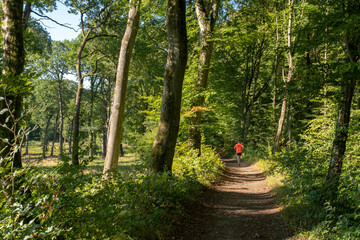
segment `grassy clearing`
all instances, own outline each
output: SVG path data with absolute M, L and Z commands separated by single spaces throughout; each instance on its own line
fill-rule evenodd
M 53 157 L 50 157 L 50 146 L 46 154 L 47 158 L 43 159 L 42 156 L 42 143 L 38 141 L 29 141 L 29 154 L 23 156 L 22 158 L 24 166 L 33 167 L 42 170 L 49 170 L 62 163 L 59 156 L 59 143 L 55 142 L 54 148 Z M 133 172 L 138 170 L 142 167 L 141 162 L 135 154 L 131 153 L 119 158 L 119 164 L 118 171 L 123 172 Z M 104 164 L 104 159 L 98 154 L 93 157 L 86 166 L 84 173 L 98 174 L 103 172 Z M 65 148 L 65 154 L 69 154 L 68 150 Z

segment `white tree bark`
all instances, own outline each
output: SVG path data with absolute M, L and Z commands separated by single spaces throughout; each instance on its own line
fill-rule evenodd
M 110 122 L 104 168 L 103 172 L 105 180 L 107 177 L 107 172 L 111 169 L 117 169 L 120 148 L 124 114 L 125 108 L 127 84 L 131 57 L 139 25 L 141 0 L 130 0 L 130 8 L 126 30 L 122 40 L 118 64 L 115 89 L 112 109 L 110 118 Z

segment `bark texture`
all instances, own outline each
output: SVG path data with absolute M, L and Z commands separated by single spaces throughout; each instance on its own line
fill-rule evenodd
M 114 92 L 114 97 L 110 120 L 110 124 L 106 152 L 105 163 L 103 173 L 106 178 L 106 172 L 112 169 L 117 169 L 119 156 L 123 123 L 125 109 L 127 85 L 130 66 L 131 57 L 139 25 L 141 0 L 130 0 L 131 7 L 129 13 L 127 25 L 122 41 L 121 46 L 118 64 L 116 80 L 116 84 Z
M 154 142 L 150 158 L 150 172 L 158 172 L 171 171 L 176 142 L 179 129 L 180 115 L 182 92 L 182 88 L 187 60 L 187 42 L 186 21 L 185 14 L 186 10 L 185 5 L 185 0 L 168 0 L 167 9 L 167 26 L 168 48 L 168 53 L 164 79 L 163 94 L 160 120 L 158 130 Z
M 5 98 L 0 101 L 0 111 L 9 107 L 11 112 L 6 112 L 0 115 L 0 122 L 4 124 L 9 116 L 11 118 L 7 124 L 8 128 L 18 132 L 19 127 L 15 120 L 19 120 L 20 116 L 21 106 L 22 102 L 21 89 L 22 86 L 20 76 L 24 68 L 24 57 L 23 34 L 23 1 L 21 0 L 13 1 L 15 0 L 2 0 L 2 23 L 3 51 L 2 55 L 3 67 L 1 79 L 1 85 L 6 86 L 6 90 L 1 89 L 0 96 Z M 14 144 L 15 138 L 14 133 L 3 127 L 0 127 L 0 139 L 9 139 L 9 143 L 6 143 L 0 140 L 0 150 L 4 149 L 4 151 L 0 151 L 1 157 L 7 156 L 11 150 L 11 144 Z M 20 152 L 17 152 L 13 158 L 13 167 L 22 167 Z M 14 87 L 19 88 L 20 86 L 20 90 L 14 88 Z
M 210 69 L 210 62 L 214 44 L 214 41 L 211 40 L 214 34 L 215 26 L 218 15 L 218 11 L 220 3 L 220 0 L 214 0 L 212 7 L 212 12 L 209 13 L 206 7 L 204 0 L 197 0 L 195 3 L 196 12 L 199 26 L 200 26 L 200 42 L 201 46 L 200 51 L 199 62 L 198 77 L 196 81 L 195 88 L 195 95 L 192 101 L 191 105 L 193 113 L 190 119 L 190 126 L 188 132 L 188 146 L 198 150 L 199 155 L 201 155 L 201 118 L 201 110 L 204 104 L 205 100 L 205 92 L 208 84 L 208 80 Z

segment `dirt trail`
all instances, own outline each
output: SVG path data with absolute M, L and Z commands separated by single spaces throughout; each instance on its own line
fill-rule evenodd
M 246 162 L 242 162 L 239 168 L 235 159 L 224 160 L 227 170 L 225 174 L 218 184 L 207 190 L 205 192 L 201 198 L 200 203 L 194 210 L 192 214 L 192 218 L 182 226 L 180 239 L 187 240 L 229 240 L 242 239 L 246 240 L 251 239 L 278 240 L 291 239 L 291 231 L 280 215 L 281 209 L 276 203 L 275 199 L 270 189 L 265 182 L 265 178 L 261 171 Z

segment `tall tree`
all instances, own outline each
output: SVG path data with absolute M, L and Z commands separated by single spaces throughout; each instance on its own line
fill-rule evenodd
M 52 51 L 51 56 L 49 60 L 48 69 L 49 77 L 54 79 L 57 83 L 58 98 L 59 110 L 59 118 L 60 122 L 59 129 L 59 138 L 60 146 L 59 144 L 60 156 L 63 151 L 63 135 L 64 117 L 65 119 L 64 112 L 64 105 L 63 94 L 64 76 L 69 72 L 68 63 L 66 57 L 66 53 L 69 49 L 65 42 L 59 42 L 57 41 L 52 44 Z
M 150 171 L 155 172 L 171 171 L 176 142 L 178 136 L 182 93 L 182 88 L 187 60 L 187 41 L 186 20 L 185 13 L 186 9 L 185 4 L 185 0 L 168 0 L 167 7 L 167 17 L 168 53 L 164 79 L 163 94 L 160 120 L 157 132 L 152 149 L 150 159 Z
M 118 64 L 114 97 L 110 120 L 110 124 L 107 145 L 104 169 L 104 174 L 111 169 L 117 169 L 121 140 L 122 130 L 124 115 L 126 98 L 126 94 L 128 78 L 129 73 L 131 56 L 133 49 L 139 25 L 141 0 L 130 0 L 130 9 L 128 17 L 127 27 L 121 43 L 121 46 Z
M 103 56 L 96 58 L 94 66 L 92 70 L 85 73 L 83 73 L 83 65 L 82 61 L 85 57 L 89 57 L 83 55 L 86 46 L 89 41 L 101 36 L 93 33 L 108 20 L 109 14 L 108 8 L 110 7 L 111 3 L 110 1 L 105 1 L 101 4 L 96 2 L 92 2 L 89 6 L 81 1 L 72 0 L 70 4 L 72 6 L 80 12 L 81 28 L 81 42 L 77 52 L 76 63 L 76 72 L 78 83 L 78 89 L 76 93 L 75 104 L 75 111 L 73 121 L 73 135 L 72 158 L 72 165 L 79 165 L 79 153 L 80 131 L 80 115 L 81 101 L 83 90 L 83 83 L 85 78 L 96 73 L 97 71 L 98 62 Z M 91 18 L 95 16 L 95 20 Z M 92 19 L 95 23 L 91 23 Z M 91 56 L 94 52 L 90 53 Z
M 274 152 L 277 152 L 279 149 L 282 133 L 285 121 L 286 115 L 289 99 L 288 89 L 287 88 L 290 81 L 292 80 L 293 76 L 294 69 L 293 56 L 293 48 L 294 42 L 292 34 L 293 27 L 293 23 L 294 5 L 295 0 L 289 0 L 288 3 L 288 16 L 287 39 L 287 45 L 288 61 L 287 78 L 283 77 L 285 86 L 285 96 L 283 97 L 281 111 L 278 123 L 277 131 L 275 141 L 274 148 Z
M 204 104 L 205 100 L 205 92 L 208 84 L 208 80 L 210 69 L 210 62 L 214 44 L 213 38 L 215 30 L 215 25 L 217 20 L 220 0 L 210 1 L 211 7 L 208 7 L 205 0 L 198 0 L 195 2 L 195 6 L 199 27 L 200 25 L 200 50 L 199 63 L 198 76 L 195 85 L 195 95 L 192 101 L 191 106 L 193 110 L 192 116 L 190 118 L 190 125 L 189 130 L 188 145 L 193 148 L 197 150 L 199 155 L 201 155 L 201 131 L 200 127 L 201 123 L 201 108 Z
M 12 144 L 20 144 L 15 142 L 15 135 L 19 129 L 18 122 L 20 115 L 22 103 L 22 92 L 24 92 L 25 84 L 21 78 L 21 74 L 24 69 L 24 60 L 23 27 L 23 1 L 19 0 L 15 1 L 11 0 L 2 0 L 2 35 L 3 41 L 2 45 L 3 49 L 3 53 L 2 58 L 3 62 L 3 66 L 0 86 L 2 86 L 1 92 L 0 111 L 4 109 L 9 108 L 6 112 L 0 115 L 0 120 L 1 124 L 7 123 L 6 119 L 10 119 L 7 125 L 8 128 L 0 127 L 0 137 L 2 141 L 0 141 L 0 156 L 5 157 L 10 153 Z M 13 167 L 22 167 L 20 152 L 18 150 L 13 159 Z M 8 129 L 11 129 L 15 132 L 12 132 Z
M 355 87 L 360 75 L 360 71 L 357 65 L 360 58 L 360 32 L 357 23 L 359 23 L 360 9 L 360 2 L 356 0 L 344 0 L 334 6 L 335 8 L 339 8 L 343 16 L 345 16 L 347 25 L 341 27 L 348 30 L 344 34 L 344 54 L 346 59 L 344 64 L 345 70 L 341 84 L 341 95 L 339 100 L 338 115 L 336 123 L 335 135 L 332 147 L 331 156 L 327 177 L 328 187 L 330 187 L 330 192 L 332 193 L 336 192 L 339 185 L 339 181 L 342 168 L 348 135 L 351 111 L 351 106 Z

